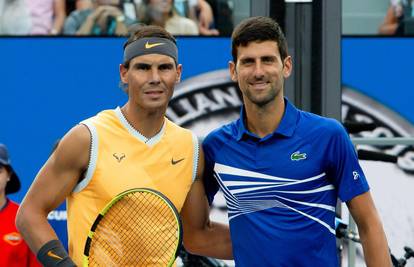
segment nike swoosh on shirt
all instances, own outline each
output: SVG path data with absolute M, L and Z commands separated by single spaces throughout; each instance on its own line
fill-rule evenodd
M 174 165 L 184 160 L 186 158 L 182 158 L 178 160 L 174 161 L 173 157 L 171 160 L 171 164 Z

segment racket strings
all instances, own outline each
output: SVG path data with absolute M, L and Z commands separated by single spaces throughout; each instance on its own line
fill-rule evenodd
M 130 194 L 122 198 L 112 206 L 104 216 L 95 231 L 92 241 L 89 256 L 89 262 L 91 266 L 167 266 L 174 256 L 179 241 L 179 229 L 174 212 L 170 208 L 161 198 L 151 193 L 143 191 Z

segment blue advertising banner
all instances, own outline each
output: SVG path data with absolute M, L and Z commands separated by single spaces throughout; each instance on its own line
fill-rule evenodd
M 342 43 L 342 84 L 354 88 L 360 92 L 382 103 L 399 114 L 411 123 L 414 123 L 414 110 L 412 105 L 414 96 L 413 85 L 413 71 L 412 64 L 414 61 L 414 38 L 359 38 L 343 38 Z

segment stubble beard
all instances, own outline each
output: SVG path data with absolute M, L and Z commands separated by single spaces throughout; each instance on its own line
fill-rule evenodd
M 277 88 L 271 88 L 268 93 L 264 96 L 258 96 L 253 94 L 252 91 L 248 90 L 246 90 L 246 94 L 245 95 L 249 101 L 255 105 L 259 108 L 263 108 L 270 103 L 274 101 L 281 92 L 282 91 L 281 88 L 275 89 Z

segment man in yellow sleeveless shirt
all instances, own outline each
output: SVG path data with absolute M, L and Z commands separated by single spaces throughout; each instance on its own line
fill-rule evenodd
M 173 36 L 160 27 L 154 26 L 141 26 L 128 40 L 124 46 L 124 61 L 120 66 L 120 77 L 128 96 L 128 101 L 124 106 L 111 110 L 105 110 L 73 127 L 64 137 L 54 152 L 40 171 L 24 199 L 17 216 L 16 223 L 23 236 L 44 266 L 73 266 L 82 264 L 83 251 L 89 230 L 97 215 L 109 201 L 119 193 L 131 188 L 143 187 L 158 190 L 168 197 L 180 212 L 183 223 L 184 246 L 192 253 L 226 259 L 233 258 L 228 227 L 217 223 L 210 222 L 208 215 L 209 209 L 201 178 L 204 166 L 204 155 L 193 133 L 174 124 L 164 116 L 176 83 L 180 81 L 182 66 L 177 63 L 178 57 L 176 42 Z M 69 251 L 68 255 L 47 220 L 47 214 L 67 198 Z

